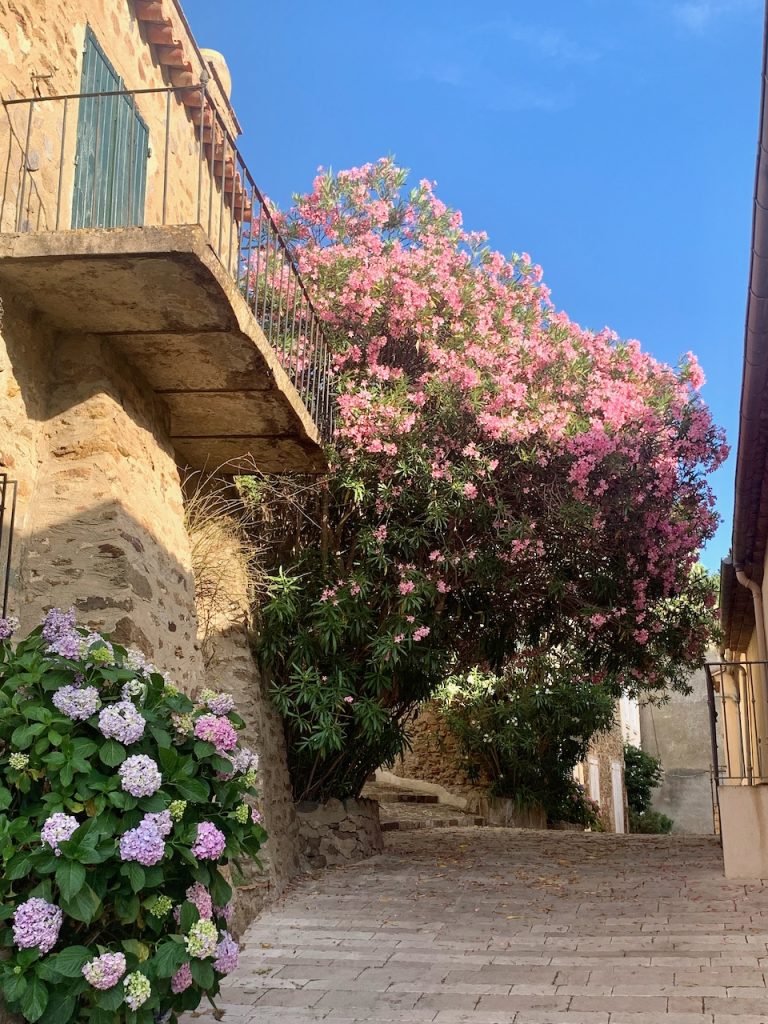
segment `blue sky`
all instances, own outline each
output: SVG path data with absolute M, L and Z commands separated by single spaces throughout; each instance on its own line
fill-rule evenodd
M 467 228 L 488 230 L 493 246 L 505 252 L 528 250 L 542 265 L 555 302 L 585 327 L 610 326 L 669 363 L 690 348 L 698 354 L 709 380 L 703 394 L 736 447 L 760 79 L 762 0 L 541 0 L 537 3 L 390 0 L 387 4 L 347 0 L 263 4 L 245 0 L 182 0 L 199 44 L 223 51 L 233 72 L 233 101 L 243 128 L 242 151 L 262 189 L 281 204 L 308 186 L 319 164 L 340 169 L 392 154 L 418 178 L 437 179 L 440 198 L 463 211 Z M 714 479 L 724 524 L 703 558 L 714 569 L 729 548 L 734 456 Z

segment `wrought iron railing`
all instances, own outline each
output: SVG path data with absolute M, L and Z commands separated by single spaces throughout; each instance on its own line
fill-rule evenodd
M 716 785 L 754 785 L 768 783 L 768 663 L 759 661 L 723 661 L 707 664 L 706 669 L 711 731 L 710 739 L 714 781 Z
M 17 487 L 16 481 L 10 480 L 6 472 L 0 472 L 0 618 L 5 618 L 8 613 L 10 582 L 16 507 Z
M 208 78 L 193 86 L 95 92 L 4 100 L 10 126 L 7 153 L 2 153 L 3 184 L 0 209 L 0 231 L 11 232 L 197 224 L 204 228 L 210 245 L 239 288 L 325 440 L 333 431 L 332 357 L 318 315 L 299 272 L 294 253 L 278 227 L 276 217 L 255 182 L 235 142 L 234 131 L 207 94 Z

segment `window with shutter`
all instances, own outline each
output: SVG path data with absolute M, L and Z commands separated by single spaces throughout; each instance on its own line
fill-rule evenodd
M 79 105 L 72 224 L 72 228 L 139 226 L 143 224 L 149 142 L 148 127 L 137 111 L 134 96 L 113 94 L 125 88 L 123 82 L 104 53 L 90 27 L 87 27 L 81 83 L 81 93 L 114 93 L 81 99 Z

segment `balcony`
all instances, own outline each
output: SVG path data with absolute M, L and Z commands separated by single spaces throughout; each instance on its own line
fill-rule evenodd
M 11 131 L 0 142 L 3 175 L 0 196 L 0 289 L 17 296 L 59 331 L 100 335 L 126 357 L 168 407 L 170 437 L 181 462 L 201 469 L 253 460 L 264 472 L 319 472 L 325 467 L 322 445 L 334 429 L 331 358 L 319 318 L 299 274 L 293 255 L 235 144 L 234 135 L 206 93 L 207 80 L 185 88 L 116 90 L 3 101 Z

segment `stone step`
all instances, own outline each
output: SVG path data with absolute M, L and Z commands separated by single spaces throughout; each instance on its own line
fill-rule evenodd
M 436 795 L 411 792 L 397 792 L 392 794 L 391 798 L 393 802 L 420 804 L 439 804 L 439 799 Z
M 485 819 L 479 816 L 475 817 L 465 815 L 457 818 L 433 819 L 426 818 L 419 820 L 399 820 L 381 821 L 382 832 L 391 831 L 407 831 L 423 829 L 467 827 L 481 827 L 486 825 Z

